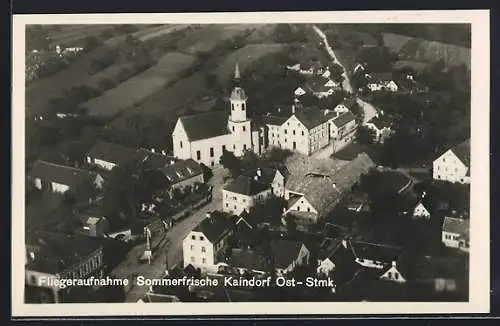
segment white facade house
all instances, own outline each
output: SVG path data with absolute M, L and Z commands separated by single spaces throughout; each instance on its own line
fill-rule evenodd
M 295 89 L 294 94 L 295 96 L 299 97 L 306 94 L 307 93 L 305 89 L 299 86 Z
M 464 251 L 468 251 L 470 246 L 469 243 L 469 219 L 457 218 L 446 216 L 443 222 L 442 231 L 442 242 L 446 247 L 460 249 Z
M 261 144 L 261 140 L 253 140 L 252 136 L 257 134 L 252 132 L 252 123 L 247 114 L 247 97 L 242 87 L 236 86 L 233 90 L 230 97 L 230 113 L 228 114 L 224 111 L 216 111 L 188 116 L 183 116 L 178 119 L 172 134 L 174 156 L 181 159 L 186 159 L 191 158 L 199 163 L 203 163 L 208 166 L 213 166 L 217 165 L 224 150 L 233 152 L 235 156 L 242 156 L 246 150 L 251 150 L 260 155 L 261 147 L 254 144 Z M 236 65 L 235 79 L 239 81 L 239 69 Z
M 380 279 L 391 281 L 399 283 L 406 283 L 406 279 L 405 278 L 399 269 L 399 265 L 398 267 L 396 261 L 392 261 L 391 265 L 388 268 L 380 277 Z
M 419 202 L 415 207 L 413 211 L 413 217 L 418 218 L 430 219 L 431 215 L 429 211 L 422 202 Z
M 391 121 L 384 116 L 383 111 L 378 112 L 370 121 L 364 123 L 364 127 L 365 126 L 375 132 L 375 141 L 379 143 L 383 143 L 392 133 L 391 125 Z
M 241 175 L 232 182 L 223 188 L 222 193 L 222 207 L 223 211 L 235 215 L 239 215 L 244 211 L 250 211 L 250 209 L 258 203 L 263 202 L 273 195 L 273 188 L 271 183 L 275 181 L 273 177 L 264 175 L 262 169 L 257 169 L 254 175 Z M 277 187 L 277 192 L 280 192 L 279 187 Z
M 224 249 L 227 244 L 227 238 L 232 234 L 232 223 L 230 217 L 225 214 L 218 212 L 207 213 L 207 217 L 198 224 L 184 239 L 182 244 L 183 252 L 183 259 L 184 267 L 191 265 L 196 268 L 200 268 L 200 270 L 204 272 L 217 270 L 217 255 Z
M 65 193 L 71 189 L 75 189 L 86 182 L 93 185 L 97 189 L 102 188 L 104 180 L 100 174 L 93 172 L 68 166 L 48 162 L 39 160 L 35 163 L 31 173 L 31 177 L 36 188 L 40 190 L 48 189 L 56 193 Z
M 463 184 L 470 183 L 470 139 L 447 151 L 437 158 L 433 163 L 433 179 L 436 180 L 446 181 L 454 183 L 461 183 Z
M 334 110 L 333 114 L 327 113 L 329 129 L 329 136 L 333 144 L 333 152 L 336 152 L 345 147 L 352 142 L 355 138 L 356 131 L 357 125 L 355 117 L 351 111 L 344 112 L 340 112 L 341 107 L 336 113 Z

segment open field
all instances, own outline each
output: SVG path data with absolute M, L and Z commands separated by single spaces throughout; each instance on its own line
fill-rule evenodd
M 147 98 L 165 87 L 175 79 L 181 71 L 187 68 L 195 61 L 195 57 L 177 53 L 168 53 L 154 66 L 124 82 L 116 87 L 105 92 L 102 96 L 92 99 L 80 106 L 85 108 L 89 114 L 103 116 L 112 116 L 138 104 Z
M 223 63 L 218 66 L 214 71 L 220 81 L 224 81 L 230 78 L 234 72 L 234 68 L 236 63 L 238 63 L 241 72 L 245 71 L 252 63 L 254 61 L 266 55 L 278 52 L 283 48 L 284 44 L 250 44 L 238 50 L 227 56 Z
M 212 50 L 222 41 L 230 39 L 247 31 L 251 32 L 260 25 L 242 24 L 235 25 L 217 24 L 212 24 L 210 25 L 206 25 L 190 34 L 179 42 L 179 48 L 185 52 L 190 54 L 194 54 L 198 52 L 207 52 Z
M 141 41 L 147 41 L 158 37 L 167 35 L 173 32 L 185 29 L 186 28 L 190 26 L 188 25 L 163 25 L 158 27 L 146 30 L 147 31 L 139 31 L 133 34 L 133 36 L 137 38 Z
M 26 104 L 28 112 L 33 113 L 41 113 L 51 108 L 48 107 L 50 100 L 59 97 L 65 91 L 77 86 L 84 84 L 87 78 L 91 77 L 89 67 L 93 60 L 102 58 L 110 54 L 114 47 L 121 43 L 125 40 L 126 34 L 121 34 L 106 40 L 103 44 L 92 51 L 83 55 L 77 59 L 66 68 L 54 75 L 35 81 L 28 86 L 26 90 Z
M 107 30 L 112 30 L 113 26 L 111 25 L 61 25 L 58 29 L 50 31 L 48 34 L 51 40 L 51 43 L 55 45 L 58 44 L 67 44 L 65 45 L 73 44 L 79 40 L 83 39 L 87 37 L 96 36 Z
M 112 66 L 104 69 L 88 78 L 85 82 L 85 85 L 95 88 L 100 88 L 99 83 L 104 80 L 115 81 L 123 70 L 134 66 L 134 64 L 130 62 L 126 62 L 128 63 L 110 65 Z

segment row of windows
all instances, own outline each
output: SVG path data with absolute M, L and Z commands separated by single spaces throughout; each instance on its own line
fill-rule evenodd
M 458 168 L 454 168 L 454 172 L 456 173 L 458 172 Z M 446 167 L 444 167 L 444 171 L 447 172 L 448 172 L 448 168 Z M 441 168 L 439 164 L 437 167 L 437 170 L 441 170 Z
M 242 126 L 242 131 L 246 132 L 244 131 L 246 131 L 246 126 Z M 235 131 L 235 126 L 231 126 L 233 127 L 231 128 L 234 133 Z
M 191 259 L 191 263 L 196 263 L 196 260 L 194 256 L 191 256 L 190 261 Z M 206 258 L 202 258 L 202 264 L 206 264 Z
M 191 238 L 193 240 L 197 240 L 196 237 L 196 235 L 192 235 Z M 199 236 L 199 240 L 202 241 L 204 240 L 204 236 Z
M 285 135 L 288 134 L 288 130 L 286 129 L 284 129 L 284 133 Z M 292 130 L 292 134 L 295 135 L 296 135 L 296 131 L 294 130 Z M 304 131 L 301 131 L 301 135 L 303 136 L 305 135 Z M 273 136 L 274 138 L 274 133 Z
M 201 252 L 205 253 L 206 252 L 206 248 L 203 246 L 201 246 Z M 194 250 L 195 246 L 193 245 L 191 245 L 190 248 L 190 250 Z
M 458 236 L 454 235 L 445 234 L 445 239 L 448 240 L 458 240 Z
M 244 111 L 245 109 L 245 103 L 242 103 L 241 106 L 241 110 Z M 232 110 L 233 111 L 235 110 L 235 106 L 234 103 L 231 104 Z

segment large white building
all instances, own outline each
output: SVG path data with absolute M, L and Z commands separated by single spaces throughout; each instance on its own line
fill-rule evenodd
M 193 158 L 197 163 L 203 163 L 208 166 L 213 166 L 217 165 L 224 150 L 231 151 L 237 156 L 241 156 L 247 150 L 251 150 L 260 155 L 262 148 L 262 143 L 259 138 L 261 134 L 260 129 L 253 125 L 247 114 L 247 97 L 245 91 L 239 85 L 239 81 L 240 75 L 238 65 L 236 65 L 235 77 L 236 83 L 230 96 L 230 111 L 229 115 L 226 111 L 214 111 L 206 113 L 180 117 L 177 122 L 172 133 L 174 156 L 183 159 Z
M 182 246 L 183 248 L 183 257 L 184 267 L 191 265 L 196 268 L 200 268 L 203 272 L 208 271 L 212 271 L 217 269 L 216 265 L 218 261 L 218 256 L 226 246 L 228 237 L 232 234 L 232 229 L 233 223 L 229 215 L 219 212 L 212 212 L 207 214 L 206 218 L 202 221 L 184 238 Z
M 433 179 L 455 183 L 470 183 L 470 138 L 462 143 L 451 149 L 450 149 L 433 161 Z

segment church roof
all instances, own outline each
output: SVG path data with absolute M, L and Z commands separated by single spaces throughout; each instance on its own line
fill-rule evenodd
M 213 111 L 211 112 L 203 113 L 187 116 L 180 117 L 181 122 L 190 141 L 194 141 L 198 140 L 211 138 L 227 134 L 229 133 L 227 125 L 228 119 L 228 113 L 225 111 Z
M 230 98 L 232 100 L 246 100 L 247 98 L 245 91 L 240 87 L 235 87 L 232 92 Z

